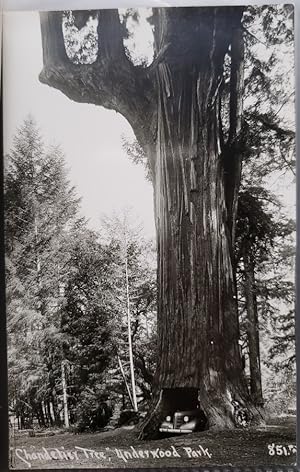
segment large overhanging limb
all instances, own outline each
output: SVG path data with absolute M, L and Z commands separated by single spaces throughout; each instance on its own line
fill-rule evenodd
M 59 90 L 72 100 L 77 102 L 95 104 L 119 112 L 128 120 L 142 145 L 145 140 L 143 129 L 148 128 L 154 117 L 154 109 L 155 95 L 152 81 L 147 69 L 135 67 L 126 56 L 118 10 L 102 10 L 98 15 L 98 53 L 96 61 L 91 64 L 75 64 L 68 58 L 65 47 L 63 32 L 63 12 L 44 12 L 40 13 L 43 53 L 43 69 L 39 77 L 41 82 Z
M 62 24 L 63 12 L 51 12 L 41 13 L 41 21 L 44 67 L 40 75 L 40 81 L 61 91 L 73 101 L 98 105 L 121 113 L 130 123 L 140 144 L 150 158 L 150 166 L 153 173 L 155 162 L 155 147 L 157 128 L 157 102 L 156 71 L 161 64 L 169 67 L 189 70 L 200 61 L 199 68 L 211 67 L 211 74 L 218 63 L 219 70 L 216 75 L 222 75 L 223 56 L 231 43 L 230 124 L 229 137 L 224 155 L 224 166 L 226 201 L 228 216 L 228 224 L 232 239 L 234 242 L 234 225 L 241 168 L 238 145 L 241 126 L 243 77 L 243 41 L 241 23 L 243 8 L 217 8 L 156 9 L 153 19 L 155 30 L 156 58 L 149 68 L 135 67 L 126 55 L 123 40 L 123 35 L 118 10 L 104 10 L 93 12 L 98 18 L 98 54 L 95 62 L 87 65 L 74 63 L 68 58 L 65 47 Z M 214 42 L 209 58 L 203 53 L 204 47 L 211 34 L 208 26 L 214 20 Z M 91 12 L 80 12 L 74 15 L 78 25 L 82 26 Z M 216 83 L 208 95 L 215 97 L 213 103 L 220 91 Z M 223 45 L 216 49 L 216 43 Z

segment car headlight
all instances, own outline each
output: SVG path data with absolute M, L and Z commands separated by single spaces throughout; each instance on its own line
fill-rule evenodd
M 171 416 L 167 416 L 166 419 L 166 421 L 171 422 Z
M 186 423 L 189 421 L 189 417 L 188 416 L 184 416 L 183 421 L 184 419 L 185 424 Z

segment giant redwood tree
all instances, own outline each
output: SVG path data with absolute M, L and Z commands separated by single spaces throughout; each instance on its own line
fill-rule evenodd
M 129 122 L 148 159 L 153 184 L 158 258 L 158 361 L 155 379 L 155 398 L 152 409 L 143 425 L 141 437 L 151 436 L 166 408 L 163 395 L 164 389 L 197 387 L 202 407 L 208 419 L 209 426 L 230 427 L 234 425 L 232 400 L 236 399 L 248 408 L 252 408 L 248 396 L 239 348 L 239 332 L 233 263 L 233 248 L 238 191 L 240 182 L 240 140 L 243 86 L 243 33 L 242 22 L 243 7 L 203 7 L 199 8 L 153 8 L 154 56 L 153 63 L 146 67 L 133 65 L 124 46 L 124 26 L 116 9 L 87 12 L 73 12 L 76 27 L 82 28 L 92 14 L 97 21 L 97 53 L 90 63 L 72 60 L 67 52 L 63 26 L 64 12 L 41 13 L 41 24 L 44 67 L 40 75 L 40 81 L 59 90 L 74 101 L 95 104 L 121 113 Z M 224 81 L 224 66 L 230 69 L 229 84 Z

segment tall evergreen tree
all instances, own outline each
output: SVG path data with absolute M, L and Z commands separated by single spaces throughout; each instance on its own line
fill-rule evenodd
M 74 189 L 69 183 L 63 156 L 58 148 L 46 148 L 33 118 L 28 118 L 17 131 L 10 151 L 6 158 L 5 183 L 5 218 L 7 267 L 6 271 L 8 303 L 9 361 L 14 368 L 10 370 L 12 385 L 19 385 L 19 392 L 13 387 L 14 397 L 30 405 L 33 401 L 39 404 L 39 419 L 44 423 L 41 401 L 48 405 L 48 418 L 51 423 L 59 422 L 58 407 L 58 392 L 61 382 L 59 367 L 62 355 L 61 349 L 59 308 L 61 301 L 61 287 L 65 280 L 68 254 L 65 250 L 69 228 L 80 223 L 79 212 L 79 201 Z M 24 342 L 20 343 L 20 332 L 23 332 Z
M 286 217 L 280 212 L 282 204 L 268 191 L 259 187 L 252 187 L 240 193 L 237 224 L 236 255 L 238 290 L 240 301 L 241 331 L 246 340 L 247 350 L 249 358 L 250 382 L 250 389 L 254 402 L 258 405 L 263 405 L 263 399 L 261 371 L 260 338 L 266 339 L 266 332 L 271 325 L 274 329 L 277 314 L 273 304 L 281 303 L 281 312 L 291 309 L 294 288 L 292 272 L 287 273 L 288 260 L 282 257 L 283 253 L 287 253 L 289 239 L 292 244 L 295 227 L 294 222 Z M 269 210 L 273 205 L 273 213 Z
M 64 290 L 64 302 L 61 308 L 61 328 L 64 339 L 63 345 L 64 355 L 70 366 L 69 373 L 72 386 L 70 393 L 73 398 L 72 404 L 76 412 L 76 421 L 81 429 L 88 427 L 95 428 L 105 424 L 108 418 L 101 413 L 105 403 L 109 396 L 109 370 L 116 361 L 118 341 L 118 309 L 115 300 L 115 277 L 114 252 L 112 248 L 101 245 L 96 234 L 85 229 L 70 235 L 69 248 L 70 257 L 68 263 L 69 273 Z

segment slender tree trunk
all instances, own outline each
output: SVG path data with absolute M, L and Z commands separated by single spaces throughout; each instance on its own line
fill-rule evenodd
M 69 416 L 68 399 L 67 386 L 65 368 L 65 362 L 66 361 L 62 360 L 61 365 L 61 376 L 62 384 L 63 402 L 64 422 L 64 424 L 65 428 L 69 428 Z
M 127 381 L 123 367 L 122 362 L 119 356 L 118 357 L 118 362 L 122 376 L 124 381 L 129 398 L 133 408 L 135 408 L 135 406 L 131 393 L 130 388 Z
M 52 426 L 53 426 L 54 420 L 52 416 L 52 414 L 50 404 L 50 400 L 47 400 L 46 403 L 46 408 L 48 420 L 49 425 Z
M 51 408 L 53 417 L 54 419 L 54 423 L 56 426 L 60 426 L 61 425 L 61 421 L 60 416 L 58 410 L 58 404 L 56 391 L 54 390 L 52 393 L 52 400 L 50 403 Z
M 128 257 L 127 238 L 125 234 L 125 273 L 126 295 L 126 306 L 127 316 L 128 338 L 129 361 L 130 363 L 130 371 L 132 390 L 132 394 L 131 398 L 134 410 L 136 411 L 138 410 L 136 392 L 135 376 L 134 367 L 133 355 L 132 342 L 131 317 L 130 304 L 129 281 L 128 272 Z
M 45 426 L 49 426 L 49 417 L 48 417 L 46 405 L 44 401 L 42 401 L 41 404 L 41 408 L 42 410 L 45 423 Z
M 38 407 L 38 411 L 40 422 L 42 427 L 45 427 L 46 426 L 45 422 L 45 418 L 44 413 L 42 406 L 42 403 L 39 403 Z
M 40 414 L 39 408 L 37 407 L 35 411 L 35 415 L 38 421 L 39 428 L 40 427 L 42 426 Z
M 251 396 L 254 404 L 261 407 L 263 403 L 260 358 L 259 333 L 259 327 L 255 286 L 255 279 L 254 266 L 248 253 L 244 253 L 243 259 L 244 261 L 244 290 L 246 302 L 247 320 L 247 333 L 249 349 L 250 377 L 250 384 Z

